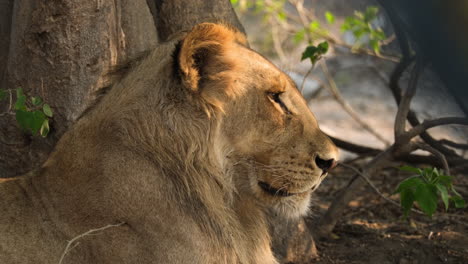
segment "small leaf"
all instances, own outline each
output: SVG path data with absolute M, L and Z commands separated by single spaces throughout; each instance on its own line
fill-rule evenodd
M 30 128 L 33 135 L 37 133 L 41 128 L 43 124 L 44 120 L 46 120 L 46 117 L 43 112 L 39 111 L 34 111 L 33 114 L 33 119 L 31 123 L 31 127 Z
M 307 58 L 311 58 L 316 54 L 318 49 L 316 49 L 318 48 L 312 45 L 311 45 L 307 47 L 303 53 L 301 59 L 301 61 L 307 59 Z
M 422 173 L 421 169 L 409 166 L 403 166 L 399 168 L 400 170 L 414 173 L 418 175 L 420 175 Z
M 48 119 L 45 119 L 40 129 L 40 134 L 42 137 L 46 137 L 48 134 L 50 130 L 49 123 Z
M 465 200 L 460 196 L 456 195 L 457 196 L 452 196 L 451 199 L 454 203 L 456 208 L 465 208 L 466 204 Z
M 380 50 L 380 46 L 378 41 L 373 39 L 371 39 L 370 41 L 369 39 L 369 44 L 372 49 L 373 49 L 376 54 L 379 54 Z
M 41 98 L 39 97 L 31 97 L 31 103 L 36 106 L 40 105 L 42 102 Z
M 370 22 L 375 19 L 378 13 L 378 7 L 373 6 L 369 6 L 366 10 L 363 17 L 364 21 L 369 22 Z
M 239 0 L 230 0 L 230 1 L 232 5 L 236 5 L 237 4 Z
M 405 189 L 401 191 L 400 196 L 400 200 L 401 206 L 403 210 L 404 216 L 406 217 L 411 209 L 414 201 L 415 201 L 415 199 L 413 191 L 410 189 Z
M 452 177 L 450 176 L 444 175 L 440 175 L 438 178 L 438 182 L 446 186 L 450 186 L 452 181 Z
M 287 19 L 287 14 L 283 11 L 279 11 L 281 12 L 278 12 L 277 16 L 280 21 L 286 21 Z
M 26 97 L 23 92 L 21 87 L 16 90 L 16 93 L 17 97 L 14 108 L 16 110 L 20 110 L 27 111 L 26 104 Z
M 17 122 L 22 129 L 27 132 L 30 132 L 31 129 L 31 125 L 33 122 L 34 117 L 32 113 L 24 110 L 19 109 L 15 111 L 15 115 Z
M 416 187 L 414 194 L 416 200 L 422 211 L 428 215 L 428 216 L 432 216 L 435 211 L 436 211 L 437 205 L 437 188 L 432 184 L 421 184 Z
M 312 21 L 309 25 L 309 31 L 311 32 L 315 32 L 319 30 L 320 28 L 320 23 L 317 21 Z
M 44 104 L 43 107 L 43 112 L 46 116 L 51 117 L 53 117 L 53 113 L 50 106 L 48 104 Z
M 335 18 L 333 14 L 331 12 L 327 11 L 325 13 L 325 17 L 327 21 L 329 24 L 333 24 L 335 22 Z
M 395 192 L 395 193 L 399 193 L 407 189 L 414 189 L 418 186 L 422 184 L 424 184 L 424 182 L 421 178 L 420 176 L 415 176 L 408 178 L 400 183 Z
M 439 183 L 435 185 L 439 191 L 441 198 L 445 206 L 445 210 L 448 210 L 449 204 L 449 196 L 448 191 L 446 187 L 446 186 L 443 185 Z
M 305 34 L 305 30 L 303 29 L 297 32 L 296 33 L 293 38 L 293 42 L 296 44 L 297 44 L 304 40 Z
M 318 52 L 321 55 L 326 54 L 329 48 L 329 46 L 328 42 L 325 41 L 321 43 L 317 46 Z

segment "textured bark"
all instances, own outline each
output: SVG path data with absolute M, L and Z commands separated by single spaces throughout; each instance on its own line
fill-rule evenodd
M 8 58 L 9 46 L 10 41 L 11 23 L 12 14 L 13 6 L 13 0 L 0 0 L 0 88 L 4 88 L 5 84 L 4 82 L 5 77 Z
M 29 136 L 21 131 L 17 126 L 13 115 L 1 115 L 0 120 L 0 177 L 9 177 L 19 175 L 38 167 L 47 157 L 58 139 L 93 101 L 95 92 L 104 82 L 102 74 L 111 66 L 151 47 L 157 43 L 157 35 L 151 14 L 145 0 L 89 0 L 76 2 L 63 0 L 49 1 L 17 0 L 14 4 L 8 66 L 8 87 L 12 89 L 22 87 L 27 95 L 42 97 L 53 109 L 54 115 L 51 125 L 51 134 L 45 139 L 38 136 Z
M 238 19 L 229 0 L 216 0 L 212 1 L 202 0 L 193 0 L 189 1 L 179 0 L 147 0 L 154 2 L 152 3 L 155 22 L 158 30 L 158 35 L 161 40 L 165 40 L 173 34 L 184 30 L 188 30 L 198 23 L 205 22 L 226 22 L 237 28 L 243 32 L 246 32 Z

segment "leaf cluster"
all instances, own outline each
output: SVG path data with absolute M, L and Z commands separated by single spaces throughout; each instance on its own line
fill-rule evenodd
M 373 25 L 373 23 L 376 19 L 379 11 L 378 7 L 372 6 L 368 6 L 364 13 L 355 10 L 354 16 L 348 17 L 345 19 L 343 24 L 341 28 L 343 32 L 349 31 L 353 34 L 357 41 L 357 45 L 361 41 L 366 37 L 368 38 L 368 45 L 373 49 L 375 53 L 380 53 L 380 43 L 387 38 L 386 35 L 382 29 Z
M 437 206 L 440 197 L 447 211 L 451 202 L 457 208 L 463 208 L 466 206 L 464 200 L 458 192 L 454 189 L 452 182 L 452 176 L 444 175 L 439 172 L 436 168 L 429 168 L 421 169 L 409 166 L 400 167 L 401 170 L 417 174 L 416 175 L 406 179 L 400 183 L 395 192 L 400 194 L 400 200 L 404 215 L 406 218 L 415 201 L 421 209 L 426 215 L 431 216 L 435 213 Z
M 322 42 L 316 46 L 313 45 L 309 45 L 302 54 L 301 61 L 306 59 L 310 59 L 313 66 L 314 65 L 315 65 L 318 60 L 320 60 L 323 55 L 327 53 L 329 46 L 328 42 Z
M 53 115 L 52 109 L 48 104 L 44 103 L 40 97 L 33 97 L 33 96 L 28 99 L 21 88 L 16 89 L 16 101 L 14 107 L 16 119 L 20 127 L 26 132 L 34 135 L 39 133 L 42 137 L 46 137 L 50 131 L 49 120 Z

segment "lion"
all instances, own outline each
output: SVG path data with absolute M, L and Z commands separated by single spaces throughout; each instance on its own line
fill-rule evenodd
M 53 152 L 36 175 L 0 183 L 0 263 L 269 263 L 277 263 L 271 251 L 266 209 L 290 218 L 297 218 L 307 213 L 310 196 L 337 161 L 337 149 L 330 139 L 320 130 L 316 120 L 292 80 L 269 61 L 246 46 L 246 39 L 242 34 L 226 25 L 203 22 L 181 37 L 159 45 L 108 91 L 106 95 L 61 138 Z

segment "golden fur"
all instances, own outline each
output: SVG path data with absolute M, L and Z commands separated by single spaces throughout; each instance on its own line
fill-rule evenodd
M 205 23 L 197 26 L 181 40 L 160 45 L 105 95 L 99 103 L 82 118 L 64 135 L 38 175 L 0 183 L 0 263 L 161 263 L 277 263 L 271 252 L 265 210 L 272 208 L 289 217 L 297 217 L 306 213 L 310 195 L 326 174 L 315 163 L 315 159 L 329 160 L 336 159 L 337 149 L 321 131 L 297 89 L 288 77 L 263 57 L 244 46 L 245 40 L 241 34 L 225 26 Z

